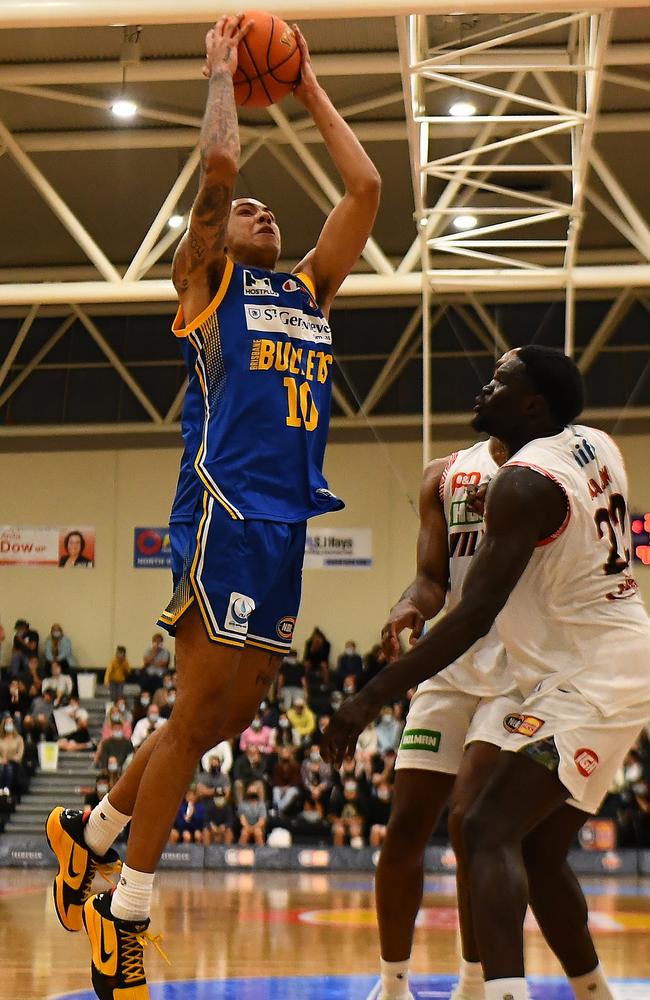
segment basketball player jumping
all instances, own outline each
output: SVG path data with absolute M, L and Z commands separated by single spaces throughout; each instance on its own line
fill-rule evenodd
M 548 349 L 530 345 L 505 355 L 477 399 L 473 427 L 499 437 L 511 456 L 494 477 L 487 492 L 484 536 L 465 578 L 461 599 L 410 652 L 390 665 L 335 715 L 322 752 L 335 761 L 355 746 L 358 735 L 385 702 L 444 669 L 488 633 L 496 618 L 514 678 L 525 699 L 518 710 L 493 728 L 508 730 L 494 770 L 465 814 L 462 831 L 473 923 L 485 979 L 485 1000 L 528 1000 L 523 953 L 523 923 L 529 897 L 523 854 L 525 840 L 570 800 L 584 813 L 595 813 L 630 745 L 650 717 L 649 678 L 650 621 L 629 569 L 630 529 L 627 511 L 627 478 L 620 452 L 608 435 L 589 427 L 570 425 L 582 408 L 583 391 L 580 373 L 570 358 Z
M 248 725 L 289 649 L 299 603 L 307 517 L 341 508 L 344 504 L 328 490 L 322 471 L 330 407 L 332 351 L 328 314 L 335 294 L 357 260 L 372 229 L 379 201 L 380 179 L 374 166 L 317 81 L 303 36 L 295 29 L 302 56 L 301 79 L 295 91 L 319 130 L 345 186 L 345 194 L 328 217 L 316 245 L 291 274 L 274 271 L 280 252 L 280 234 L 272 210 L 253 198 L 232 199 L 237 176 L 240 147 L 232 78 L 237 66 L 237 46 L 250 26 L 240 17 L 223 16 L 206 36 L 208 96 L 201 136 L 201 177 L 188 228 L 174 257 L 173 278 L 180 304 L 173 327 L 187 363 L 189 382 L 182 419 L 185 450 L 170 522 L 175 590 L 159 624 L 176 636 L 177 700 L 169 722 L 147 740 L 122 778 L 91 814 L 57 808 L 47 820 L 47 835 L 60 865 L 53 889 L 57 915 L 68 931 L 85 927 L 92 945 L 92 982 L 99 1000 L 142 1000 L 149 996 L 143 963 L 155 870 L 181 800 L 201 755 L 220 741 L 237 735 Z M 110 844 L 132 818 L 126 861 L 116 891 L 90 895 L 94 871 L 116 861 Z
M 457 862 L 457 890 L 462 949 L 460 976 L 451 1000 L 484 1000 L 484 980 L 474 937 L 461 829 L 465 813 L 491 775 L 508 734 L 501 721 L 518 716 L 522 699 L 508 668 L 503 646 L 494 627 L 440 675 L 421 683 L 411 703 L 396 763 L 396 778 L 392 810 L 377 869 L 376 900 L 381 946 L 381 1000 L 410 1000 L 408 973 L 416 917 L 422 900 L 425 850 L 445 805 L 449 804 L 448 829 Z M 425 622 L 435 617 L 444 605 L 449 611 L 460 601 L 463 583 L 483 533 L 483 510 L 486 487 L 508 456 L 501 442 L 494 438 L 430 463 L 422 479 L 416 576 L 390 613 L 382 632 L 383 648 L 391 661 L 399 655 L 399 634 L 410 628 L 412 645 L 420 638 Z M 525 840 L 524 852 L 531 904 L 544 934 L 565 969 L 577 1000 L 613 1000 L 587 927 L 585 898 L 566 861 L 567 852 L 588 815 L 567 803 Z

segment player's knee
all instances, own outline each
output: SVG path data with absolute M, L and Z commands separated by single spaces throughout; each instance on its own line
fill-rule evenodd
M 403 863 L 408 858 L 419 858 L 424 852 L 428 839 L 416 817 L 409 815 L 407 811 L 398 811 L 391 814 L 386 830 L 383 845 L 383 855 L 386 860 L 396 859 Z
M 479 852 L 492 850 L 509 839 L 507 827 L 503 822 L 503 818 L 494 809 L 491 802 L 478 801 L 468 807 L 465 811 L 461 822 L 460 835 L 461 849 L 469 860 Z

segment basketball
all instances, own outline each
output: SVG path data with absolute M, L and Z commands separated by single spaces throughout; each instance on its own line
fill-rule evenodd
M 300 76 L 301 55 L 292 29 L 279 17 L 263 11 L 247 11 L 244 17 L 255 22 L 238 46 L 238 67 L 233 79 L 236 103 L 241 106 L 264 107 L 280 101 L 292 91 Z

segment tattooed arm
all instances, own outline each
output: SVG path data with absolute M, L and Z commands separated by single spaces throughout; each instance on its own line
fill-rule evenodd
M 202 72 L 209 80 L 209 88 L 200 141 L 201 163 L 199 190 L 191 211 L 188 228 L 178 246 L 173 260 L 172 277 L 182 307 L 185 323 L 189 323 L 207 307 L 215 294 L 225 266 L 225 235 L 238 168 L 240 149 L 238 126 L 232 79 L 237 67 L 237 46 L 250 27 L 250 22 L 244 23 L 241 17 L 223 16 L 206 35 L 206 62 Z

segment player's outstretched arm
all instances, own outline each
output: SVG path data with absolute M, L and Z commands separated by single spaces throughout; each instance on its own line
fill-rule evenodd
M 372 230 L 380 199 L 381 181 L 379 173 L 351 129 L 334 107 L 327 94 L 319 84 L 312 66 L 307 44 L 297 25 L 292 25 L 302 54 L 301 79 L 294 92 L 297 99 L 302 102 L 310 114 L 324 141 L 345 186 L 345 193 L 339 204 L 333 208 L 322 230 L 315 249 L 297 266 L 296 271 L 306 271 L 313 279 L 319 304 L 326 314 L 340 286 L 358 259 Z
M 238 169 L 240 152 L 239 130 L 232 79 L 237 67 L 237 46 L 253 22 L 244 22 L 242 17 L 223 16 L 206 35 L 206 59 L 202 74 L 210 81 L 200 140 L 200 174 L 199 189 L 191 211 L 188 228 L 175 253 L 172 271 L 172 278 L 183 308 L 185 323 L 190 322 L 208 305 L 215 293 L 225 266 L 225 236 Z
M 419 497 L 420 527 L 417 544 L 416 576 L 390 611 L 381 633 L 383 649 L 389 660 L 395 659 L 400 654 L 399 635 L 405 629 L 411 629 L 410 644 L 414 645 L 420 637 L 426 621 L 434 617 L 442 608 L 445 600 L 449 574 L 449 560 L 447 528 L 443 505 L 439 493 L 440 482 L 449 457 L 434 460 L 425 468 Z
M 337 762 L 348 752 L 353 752 L 359 734 L 379 712 L 382 705 L 389 704 L 410 688 L 437 674 L 469 649 L 471 645 L 488 632 L 527 566 L 538 542 L 557 530 L 566 517 L 566 500 L 559 486 L 541 475 L 526 468 L 510 467 L 501 471 L 490 484 L 487 495 L 484 536 L 467 573 L 460 602 L 429 631 L 422 641 L 403 657 L 389 665 L 367 684 L 360 693 L 347 701 L 333 719 L 326 733 L 322 752 L 325 759 Z

